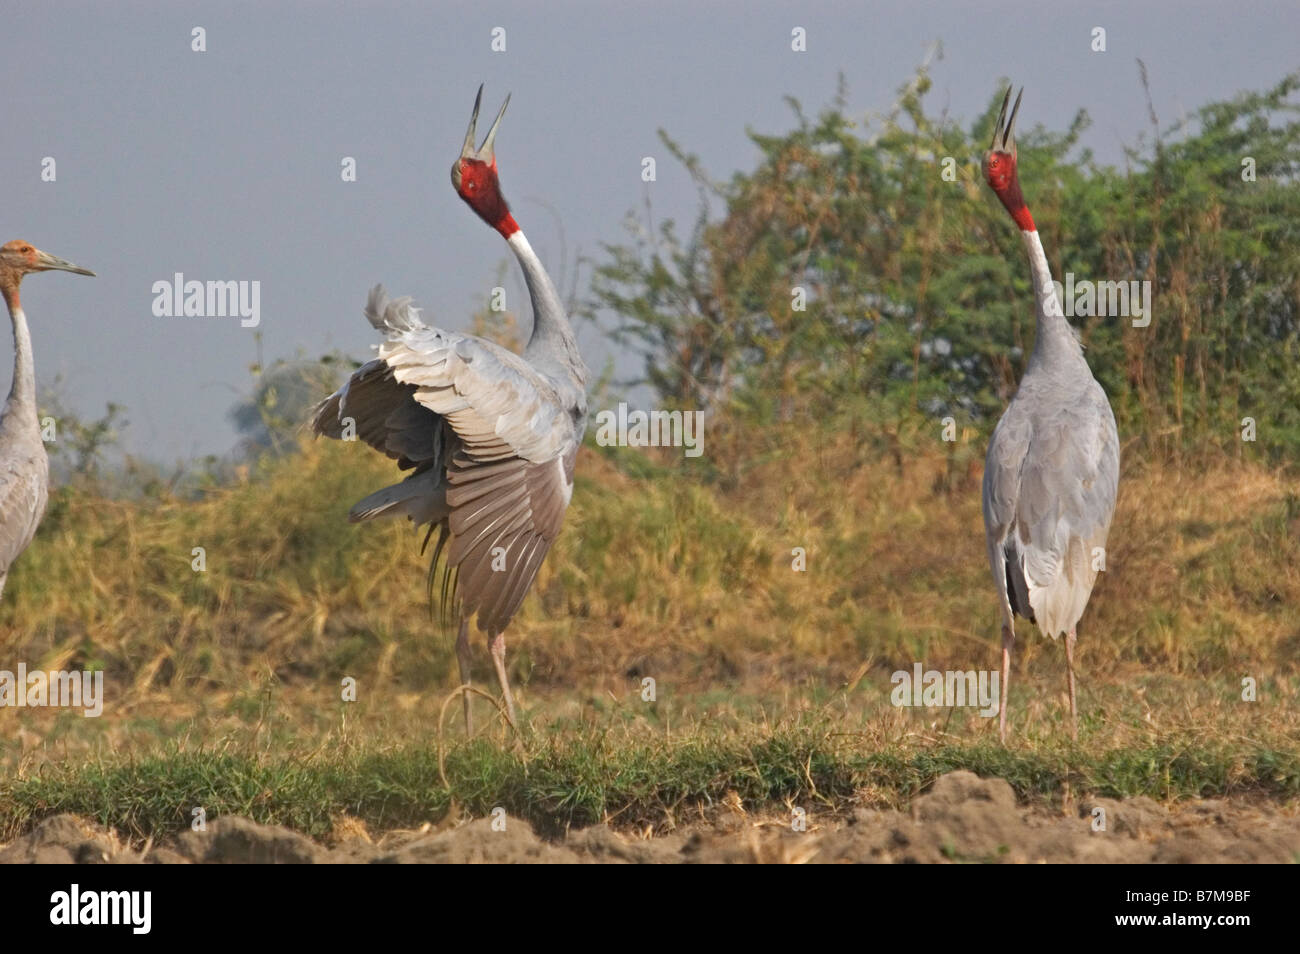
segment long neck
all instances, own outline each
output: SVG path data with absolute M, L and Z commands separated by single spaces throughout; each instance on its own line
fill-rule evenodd
M 4 415 L 7 420 L 12 415 L 19 417 L 20 422 L 36 423 L 35 377 L 30 336 L 26 319 L 15 292 L 12 296 L 5 294 L 12 320 L 15 350 L 12 387 L 5 407 Z
M 507 240 L 520 263 L 529 292 L 534 314 L 534 326 L 524 354 L 531 357 L 538 356 L 548 358 L 562 365 L 584 369 L 572 329 L 554 284 L 522 231 L 517 229 L 508 236 Z
M 1049 264 L 1037 229 L 1028 229 L 1021 232 L 1030 264 L 1036 307 L 1036 338 L 1031 363 L 1055 363 L 1082 360 L 1082 347 L 1065 317 L 1053 282 Z

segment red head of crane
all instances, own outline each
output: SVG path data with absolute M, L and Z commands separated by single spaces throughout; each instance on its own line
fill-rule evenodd
M 480 87 L 461 154 L 452 166 L 451 179 L 457 194 L 488 224 L 508 239 L 519 229 L 501 192 L 494 149 L 495 137 L 510 99 L 508 94 L 481 147 L 476 149 L 474 143 L 478 115 L 481 103 L 482 87 Z
M 1023 93 L 1023 88 L 1016 100 L 1009 119 L 1005 124 L 1007 100 L 1010 94 L 1008 89 L 990 149 L 984 155 L 982 166 L 986 180 L 1022 231 L 1037 231 L 1021 190 L 1018 175 L 1018 155 L 1014 135 L 1016 118 Z

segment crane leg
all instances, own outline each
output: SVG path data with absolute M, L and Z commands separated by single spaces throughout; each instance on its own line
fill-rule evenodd
M 1014 643 L 1014 632 L 1012 623 L 1004 622 L 1002 629 L 1002 655 L 999 718 L 999 733 L 1000 741 L 1005 743 L 1006 737 L 1006 718 L 1011 654 Z
M 513 697 L 509 685 L 505 664 L 505 650 L 504 635 L 499 633 L 491 639 L 490 647 L 499 683 L 502 690 L 508 721 L 513 729 L 517 727 Z
M 1071 720 L 1071 729 L 1072 739 L 1077 740 L 1077 725 L 1076 692 L 1073 658 L 1073 652 L 1076 639 L 1076 630 L 1072 627 L 1064 639 L 1064 643 L 1067 666 L 1068 689 Z
M 459 624 L 459 630 L 455 648 L 458 661 L 460 682 L 461 686 L 469 686 L 471 682 L 471 656 L 469 638 L 469 619 L 462 617 Z M 465 726 L 467 738 L 473 734 L 473 724 L 471 710 L 471 693 L 462 691 L 462 696 Z

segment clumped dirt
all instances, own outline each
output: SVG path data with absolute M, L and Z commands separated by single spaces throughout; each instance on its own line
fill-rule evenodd
M 601 825 L 571 832 L 556 842 L 540 838 L 526 821 L 510 817 L 488 818 L 372 837 L 357 820 L 340 819 L 330 844 L 322 844 L 283 827 L 262 825 L 241 817 L 219 817 L 203 832 L 187 831 L 166 843 L 134 850 L 115 833 L 71 815 L 51 816 L 26 834 L 0 848 L 0 863 L 829 863 L 1056 862 L 1129 863 L 1293 862 L 1300 858 L 1300 817 L 1276 807 L 1204 800 L 1169 809 L 1144 797 L 1128 800 L 1084 799 L 1069 811 L 1020 805 L 1008 783 L 959 770 L 940 778 L 904 812 L 860 809 L 851 818 L 807 818 L 807 831 L 795 832 L 788 819 L 748 816 L 736 805 L 730 814 L 692 829 L 644 839 Z M 1104 809 L 1105 831 L 1092 830 L 1096 808 Z

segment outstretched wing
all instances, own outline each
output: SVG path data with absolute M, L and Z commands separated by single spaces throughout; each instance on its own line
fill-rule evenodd
M 311 424 L 314 433 L 337 439 L 359 439 L 398 462 L 401 469 L 413 471 L 405 480 L 380 490 L 355 504 L 349 516 L 353 522 L 388 516 L 409 516 L 415 524 L 436 523 L 446 518 L 444 475 L 454 437 L 440 417 L 414 399 L 415 386 L 400 383 L 386 363 L 376 358 L 356 370 L 337 391 L 314 408 Z M 389 303 L 386 296 L 372 291 L 365 312 L 368 319 L 378 327 L 384 327 L 384 313 L 394 304 L 400 308 L 404 303 Z
M 438 489 L 444 517 L 434 563 L 445 550 L 452 598 L 466 617 L 477 614 L 479 628 L 493 635 L 503 630 L 521 604 L 560 528 L 571 494 L 578 439 L 572 410 L 555 385 L 513 352 L 480 338 L 425 326 L 408 298 L 390 302 L 381 287 L 372 290 L 366 316 L 388 336 L 379 349 L 379 358 L 363 367 L 317 411 L 317 432 L 336 437 L 338 413 L 352 415 L 358 437 L 419 473 L 423 461 L 436 461 L 444 475 Z M 377 495 L 373 507 L 383 507 L 416 477 Z
M 447 501 L 451 511 L 448 525 L 451 536 L 448 563 L 457 569 L 457 594 L 466 617 L 477 613 L 479 628 L 492 635 L 503 631 L 524 600 L 547 552 L 559 533 L 572 490 L 575 450 L 564 457 L 537 464 L 517 456 L 503 456 L 495 446 L 486 458 L 465 449 L 455 455 L 448 470 Z
M 557 459 L 576 443 L 573 416 L 554 383 L 516 354 L 496 344 L 477 337 L 425 326 L 407 298 L 386 307 L 384 324 L 389 336 L 379 347 L 379 359 L 387 365 L 397 382 L 415 387 L 414 398 L 421 405 L 445 419 L 465 445 L 501 445 L 496 452 L 511 454 L 536 463 Z M 371 296 L 384 294 L 381 287 Z
M 1043 632 L 1054 637 L 1075 627 L 1084 610 L 1101 564 L 1095 550 L 1104 547 L 1116 502 L 1119 448 L 1113 413 L 1099 384 L 1091 380 L 1081 400 L 1056 402 L 1030 410 L 1031 402 L 1014 401 L 995 432 L 986 464 L 984 503 L 986 526 L 995 578 L 1006 588 L 1009 602 L 1022 609 L 1025 604 Z
M 389 321 L 390 336 L 380 348 L 380 356 L 400 383 L 416 386 L 415 400 L 447 421 L 460 445 L 448 463 L 446 500 L 450 511 L 448 564 L 456 569 L 455 593 L 465 616 L 477 614 L 479 628 L 493 635 L 503 630 L 521 604 L 558 532 L 571 495 L 577 443 L 572 414 L 555 386 L 514 353 L 482 339 L 423 326 L 414 308 Z
M 313 433 L 337 439 L 357 438 L 399 462 L 401 468 L 422 471 L 445 460 L 445 430 L 438 415 L 414 400 L 415 386 L 401 383 L 385 361 L 375 358 L 354 371 L 340 388 L 313 409 L 311 424 Z M 378 330 L 387 330 L 391 323 L 403 322 L 410 305 L 409 297 L 390 302 L 381 285 L 370 291 L 364 311 L 365 317 Z
M 404 471 L 437 462 L 442 457 L 443 431 L 439 416 L 413 399 L 416 387 L 398 382 L 387 364 L 381 360 L 372 360 L 354 372 L 338 390 L 314 409 L 311 425 L 314 433 L 337 439 L 352 437 L 359 439 L 397 461 Z

